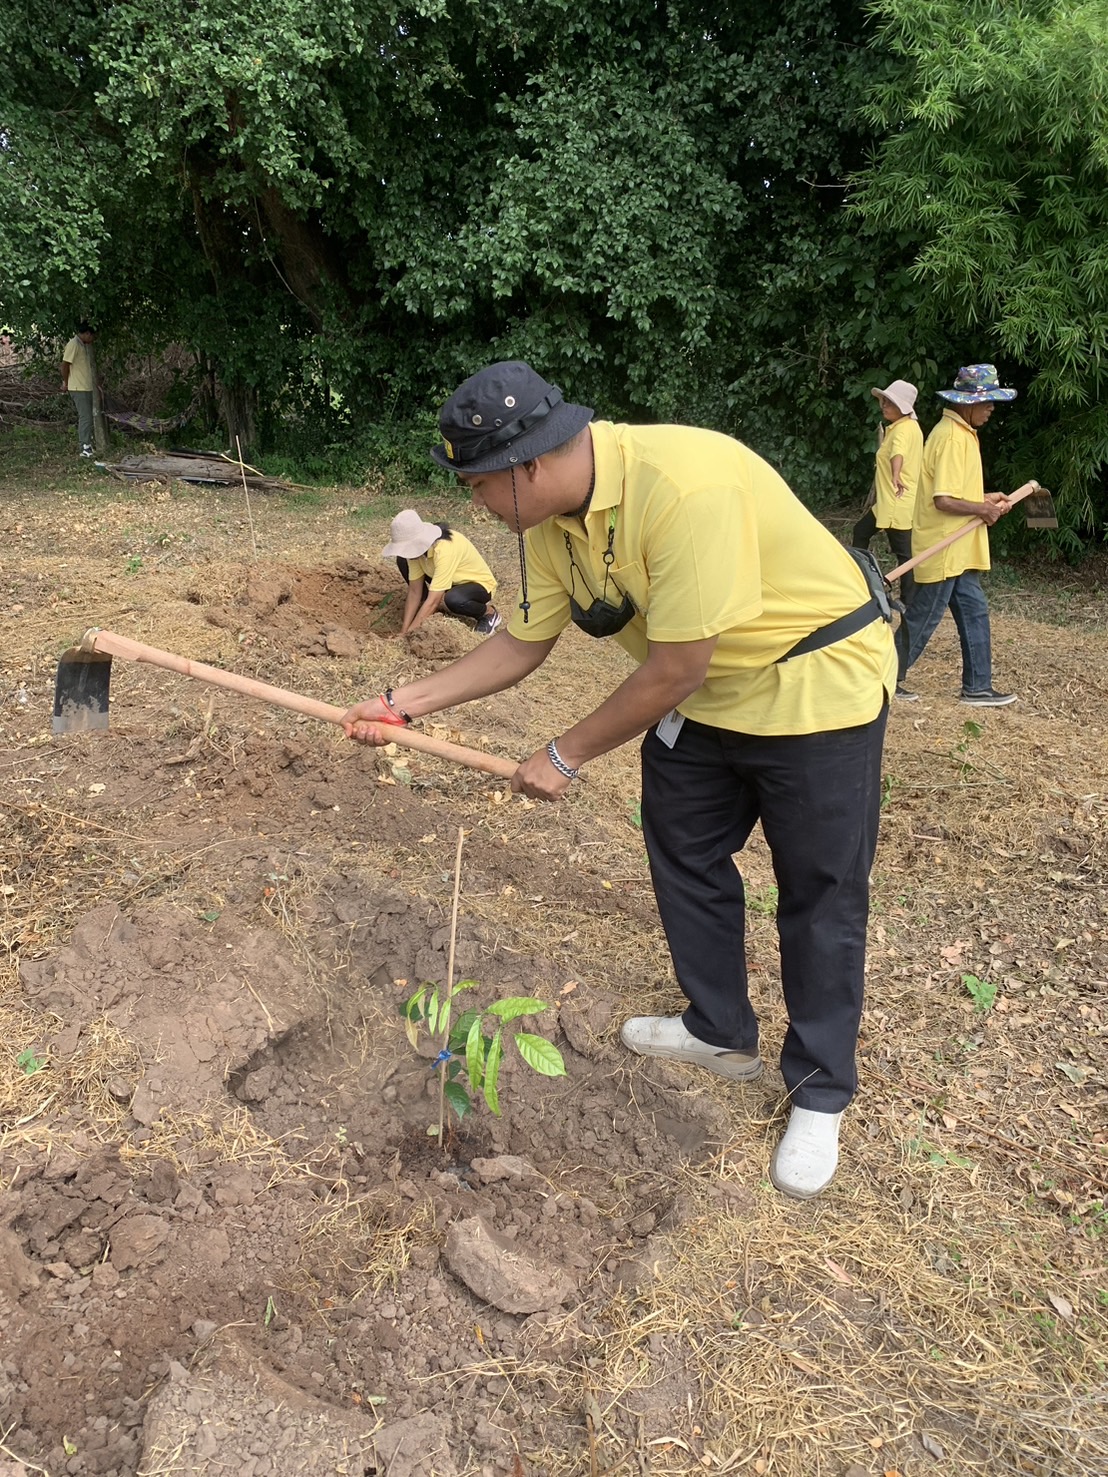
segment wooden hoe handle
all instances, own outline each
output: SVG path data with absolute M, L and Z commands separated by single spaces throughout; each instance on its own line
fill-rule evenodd
M 982 524 L 983 520 L 979 517 L 972 517 L 962 526 L 931 547 L 891 570 L 884 578 L 890 582 L 946 548 Z M 1009 502 L 1013 504 L 1040 491 L 1040 484 L 1034 480 L 1030 480 L 1008 495 Z
M 80 650 L 101 652 L 138 662 L 143 662 L 314 718 L 338 724 L 346 710 L 273 685 L 170 653 L 99 628 L 91 628 L 82 638 Z M 519 767 L 516 762 L 432 737 L 416 730 L 397 725 L 389 728 L 389 738 L 399 746 L 429 754 L 509 780 Z

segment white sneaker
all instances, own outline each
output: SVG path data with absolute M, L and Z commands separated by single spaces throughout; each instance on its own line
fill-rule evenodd
M 681 1017 L 634 1017 L 625 1022 L 620 1033 L 622 1042 L 635 1053 L 699 1065 L 723 1077 L 733 1080 L 751 1082 L 762 1076 L 763 1066 L 760 1056 L 736 1050 L 722 1049 L 704 1042 L 690 1034 L 685 1028 Z
M 770 1167 L 770 1178 L 775 1188 L 784 1194 L 795 1198 L 808 1199 L 819 1195 L 833 1179 L 837 1168 L 839 1128 L 842 1113 L 817 1112 L 793 1107 L 785 1134 L 773 1154 Z

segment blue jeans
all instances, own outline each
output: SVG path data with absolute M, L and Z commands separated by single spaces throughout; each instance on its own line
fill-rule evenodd
M 991 636 L 987 601 L 977 571 L 971 570 L 953 578 L 933 583 L 917 583 L 912 599 L 903 616 L 895 636 L 898 659 L 898 682 L 902 682 L 908 670 L 919 659 L 948 606 L 957 627 L 962 653 L 962 687 L 964 692 L 984 692 L 992 687 Z

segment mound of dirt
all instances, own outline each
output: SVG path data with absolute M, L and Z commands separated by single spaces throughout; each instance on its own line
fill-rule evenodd
M 366 641 L 378 641 L 398 635 L 404 606 L 404 588 L 395 569 L 361 560 L 347 559 L 329 566 L 313 567 L 262 565 L 251 570 L 228 603 L 211 604 L 202 587 L 189 588 L 187 600 L 202 607 L 206 621 L 221 628 L 260 635 L 292 656 L 358 658 Z M 446 663 L 461 654 L 473 641 L 470 624 L 451 618 L 429 621 L 409 637 L 410 650 L 418 660 Z

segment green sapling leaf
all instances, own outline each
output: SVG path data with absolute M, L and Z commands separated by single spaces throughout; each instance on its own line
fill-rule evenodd
M 541 1013 L 548 1008 L 546 1003 L 537 999 L 526 997 L 511 997 L 493 1002 L 488 1008 L 488 1012 L 504 1022 L 509 1022 L 521 1016 Z
M 502 1041 L 502 1031 L 498 1030 L 489 1045 L 484 1070 L 483 1091 L 486 1103 L 494 1114 L 500 1115 L 499 1099 L 497 1085 L 503 1050 Z
M 448 1044 L 451 1051 L 459 1055 L 464 1054 L 466 1042 L 475 1019 L 480 1021 L 481 1011 L 474 1009 L 470 1009 L 462 1013 L 454 1023 L 450 1032 Z
M 436 987 L 432 992 L 428 1003 L 426 1017 L 428 1029 L 433 1038 L 439 1031 L 439 992 Z
M 423 1017 L 422 1004 L 427 987 L 422 985 L 409 999 L 405 1007 L 404 1016 L 405 1033 L 412 1047 L 416 1047 L 418 1043 L 418 1028 Z
M 470 1083 L 474 1091 L 479 1090 L 484 1080 L 486 1043 L 481 1031 L 481 1015 L 477 1014 L 471 1025 L 467 1035 L 465 1047 L 466 1067 Z
M 459 1082 L 447 1081 L 444 1087 L 445 1099 L 454 1110 L 459 1120 L 463 1119 L 472 1109 L 472 1103 L 469 1095 L 465 1089 Z
M 513 1039 L 525 1063 L 539 1074 L 553 1077 L 566 1074 L 564 1060 L 556 1047 L 544 1038 L 530 1033 L 518 1033 Z

